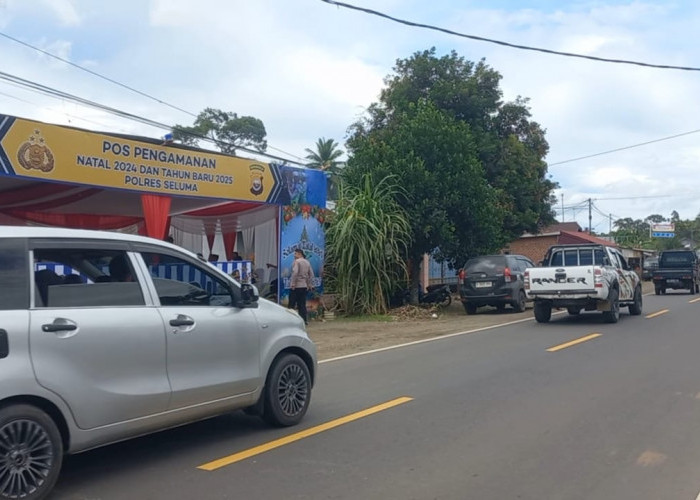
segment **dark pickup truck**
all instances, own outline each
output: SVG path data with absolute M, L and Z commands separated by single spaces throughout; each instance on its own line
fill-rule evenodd
M 695 252 L 691 250 L 669 250 L 661 253 L 658 263 L 658 268 L 653 271 L 653 279 L 656 295 L 665 294 L 667 289 L 687 289 L 691 295 L 700 292 L 700 271 L 698 263 L 698 258 Z

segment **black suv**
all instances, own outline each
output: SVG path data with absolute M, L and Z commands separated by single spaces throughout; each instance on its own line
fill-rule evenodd
M 524 311 L 526 300 L 523 284 L 523 274 L 526 268 L 536 266 L 529 258 L 521 255 L 489 255 L 470 259 L 459 273 L 459 288 L 460 298 L 467 314 L 475 314 L 478 307 L 486 305 L 495 306 L 500 312 L 509 304 L 518 312 Z

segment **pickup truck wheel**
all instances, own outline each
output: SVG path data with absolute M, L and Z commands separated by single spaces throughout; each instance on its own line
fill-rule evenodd
M 466 314 L 471 315 L 476 314 L 477 310 L 477 306 L 475 304 L 471 303 L 463 303 L 463 304 Z
M 519 313 L 524 311 L 526 307 L 526 297 L 524 291 L 520 290 L 518 294 L 518 299 L 512 305 L 514 310 Z
M 630 315 L 640 315 L 642 312 L 642 296 L 641 287 L 636 287 L 634 294 L 634 303 L 630 304 L 628 308 Z
M 550 321 L 551 315 L 551 304 L 544 302 L 536 301 L 534 304 L 534 314 L 535 318 L 538 323 L 546 323 Z
M 567 311 L 569 315 L 579 315 L 581 311 L 580 308 L 576 307 L 567 307 Z
M 620 311 L 619 298 L 619 294 L 617 289 L 612 289 L 609 294 L 610 310 L 608 311 L 604 311 L 603 314 L 604 320 L 608 323 L 617 323 L 619 319 Z

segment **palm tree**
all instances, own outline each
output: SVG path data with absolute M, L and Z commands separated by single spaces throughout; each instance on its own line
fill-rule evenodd
M 328 171 L 332 173 L 337 173 L 337 169 L 340 162 L 336 160 L 345 153 L 339 149 L 339 144 L 333 139 L 319 138 L 315 145 L 316 151 L 307 148 L 304 150 L 308 153 L 306 157 L 310 162 L 306 165 L 310 168 L 319 169 L 324 171 Z
M 327 199 L 336 199 L 338 192 L 338 177 L 344 163 L 336 160 L 345 153 L 339 149 L 339 145 L 335 140 L 331 139 L 319 138 L 315 145 L 315 151 L 308 148 L 304 149 L 308 153 L 306 159 L 310 160 L 306 167 L 321 170 L 325 172 L 328 180 Z

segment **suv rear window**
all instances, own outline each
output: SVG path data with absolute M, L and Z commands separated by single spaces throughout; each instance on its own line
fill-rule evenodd
M 29 306 L 29 285 L 28 252 L 24 240 L 10 238 L 8 239 L 0 240 L 0 310 L 10 310 L 27 309 Z
M 467 274 L 477 272 L 489 274 L 496 274 L 497 271 L 502 274 L 505 267 L 507 267 L 505 256 L 485 256 L 471 259 L 466 263 L 465 268 Z

